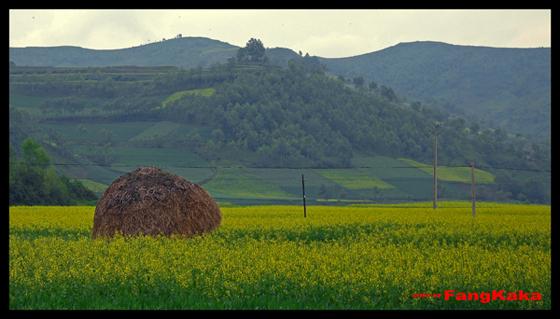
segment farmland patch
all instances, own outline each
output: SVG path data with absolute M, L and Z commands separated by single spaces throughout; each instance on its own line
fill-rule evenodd
M 202 238 L 184 240 L 162 237 L 114 238 L 109 242 L 91 239 L 94 207 L 9 207 L 9 309 L 383 309 L 430 309 L 467 310 L 506 309 L 551 309 L 551 206 L 479 203 L 476 219 L 471 218 L 469 203 L 441 202 L 437 211 L 432 210 L 431 203 L 415 203 L 395 205 L 359 205 L 348 207 L 308 206 L 307 218 L 302 217 L 301 206 L 281 206 L 221 207 L 223 218 L 221 228 Z M 539 300 L 507 300 L 499 298 L 491 301 L 445 299 L 441 297 L 419 298 L 413 294 L 443 294 L 449 290 L 468 293 L 490 293 L 494 291 L 540 293 Z
M 186 95 L 199 95 L 208 97 L 214 94 L 216 89 L 212 88 L 204 88 L 206 89 L 201 89 L 189 90 L 177 92 L 168 97 L 162 104 L 162 108 L 164 108 L 170 103 Z
M 472 179 L 471 174 L 471 167 L 454 167 L 438 166 L 437 171 L 437 175 L 438 179 L 445 181 L 452 182 L 458 182 L 471 183 Z M 475 183 L 493 183 L 494 175 L 490 173 L 476 168 L 475 165 Z M 417 166 L 421 170 L 429 174 L 433 177 L 433 164 L 430 169 L 429 165 L 424 164 L 408 159 L 404 159 L 400 158 L 399 160 L 409 164 L 413 166 Z
M 366 170 L 360 169 L 332 169 L 324 170 L 318 169 L 313 171 L 314 172 L 348 189 L 370 189 L 376 187 L 384 189 L 390 188 L 394 188 L 394 186 L 368 174 Z
M 212 191 L 239 196 L 252 197 L 279 198 L 297 198 L 297 197 L 286 192 L 280 188 L 262 179 L 258 176 L 254 174 L 248 169 L 240 167 L 241 168 L 220 168 L 216 177 L 206 184 L 204 186 L 205 189 Z

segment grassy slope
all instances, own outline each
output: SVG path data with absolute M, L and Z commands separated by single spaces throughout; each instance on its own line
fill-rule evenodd
M 221 168 L 218 172 L 217 176 L 211 181 L 204 185 L 204 188 L 210 191 L 246 197 L 277 198 L 297 198 L 274 185 L 254 174 L 249 169 L 243 168 Z
M 379 179 L 379 178 L 372 176 L 362 169 L 331 169 L 327 170 L 314 170 L 315 172 L 324 177 L 339 184 L 345 188 L 350 189 L 367 189 L 377 187 L 382 189 L 395 188 L 394 186 Z
M 452 167 L 438 166 L 437 177 L 441 180 L 451 182 L 455 182 L 470 183 L 472 178 L 471 175 L 471 168 L 467 167 Z M 475 168 L 475 183 L 493 183 L 494 175 L 488 172 L 480 170 Z M 430 167 L 426 167 L 427 165 L 408 159 L 404 159 L 400 158 L 399 160 L 403 161 L 411 165 L 420 167 L 419 169 L 429 174 L 433 177 L 433 164 L 430 169 Z
M 194 95 L 199 95 L 208 97 L 215 93 L 215 89 L 213 88 L 207 88 L 203 89 L 200 89 L 183 91 L 177 92 L 173 94 L 162 103 L 162 108 L 166 107 L 167 104 L 176 100 L 182 97 L 187 94 Z
M 421 170 L 417 169 L 406 163 L 389 157 L 379 156 L 375 157 L 353 158 L 352 163 L 358 167 L 362 167 L 365 172 L 380 179 L 385 182 L 393 185 L 396 189 L 388 189 L 384 190 L 386 197 L 405 197 L 428 198 L 432 195 L 433 178 L 429 175 Z

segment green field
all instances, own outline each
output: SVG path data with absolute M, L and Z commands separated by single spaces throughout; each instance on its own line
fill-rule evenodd
M 265 180 L 254 174 L 249 169 L 243 168 L 220 168 L 216 177 L 206 184 L 204 186 L 205 189 L 209 191 L 249 198 L 281 198 L 286 199 L 297 198 Z
M 551 310 L 551 206 L 483 203 L 477 205 L 477 216 L 473 220 L 469 203 L 442 202 L 434 212 L 429 202 L 393 205 L 362 205 L 343 207 L 312 206 L 307 208 L 307 218 L 303 217 L 302 208 L 298 206 L 281 206 L 221 207 L 223 217 L 221 227 L 203 238 L 183 239 L 160 237 L 117 237 L 109 241 L 91 239 L 94 207 L 9 207 L 9 310 L 120 309 L 124 310 L 251 309 L 274 309 L 453 310 Z M 503 289 L 503 298 L 484 298 Z M 458 300 L 459 293 L 471 294 L 470 300 Z M 519 290 L 528 295 L 529 300 L 518 300 Z M 444 298 L 445 291 L 455 291 L 454 298 Z M 430 294 L 430 297 L 419 297 L 415 294 Z
M 313 170 L 320 175 L 326 178 L 339 184 L 347 189 L 370 189 L 374 187 L 382 188 L 383 189 L 394 188 L 394 186 L 383 181 L 378 178 L 372 176 L 362 169 L 338 169 L 320 170 Z
M 470 167 L 452 167 L 438 166 L 437 171 L 437 175 L 438 179 L 443 181 L 454 182 L 471 183 L 472 179 Z M 488 172 L 475 168 L 475 183 L 479 184 L 482 183 L 493 183 L 494 175 Z M 398 159 L 413 166 L 417 166 L 421 170 L 429 174 L 433 177 L 433 164 L 430 169 L 430 167 L 425 167 L 429 165 L 424 164 L 408 159 Z
M 212 176 L 212 171 L 204 160 L 194 153 L 189 151 L 178 149 L 144 148 L 130 147 L 110 147 L 115 155 L 115 161 L 109 166 L 84 165 L 84 168 L 87 172 L 86 179 L 108 185 L 116 178 L 124 174 L 134 170 L 141 166 L 156 166 L 194 182 L 198 183 Z M 76 152 L 85 155 L 91 152 L 85 146 L 75 145 Z
M 165 108 L 167 104 L 176 100 L 188 94 L 189 95 L 199 95 L 208 97 L 215 93 L 215 89 L 213 88 L 208 88 L 204 89 L 200 89 L 183 91 L 177 92 L 173 94 L 165 100 L 162 104 L 162 108 Z
M 416 168 L 405 162 L 388 157 L 380 156 L 375 157 L 353 158 L 352 163 L 358 167 L 364 167 L 363 170 L 369 174 L 383 181 L 392 185 L 396 188 L 397 192 L 392 192 L 392 189 L 385 190 L 388 198 L 390 196 L 400 198 L 422 198 L 427 199 L 433 196 L 433 177 L 421 170 Z

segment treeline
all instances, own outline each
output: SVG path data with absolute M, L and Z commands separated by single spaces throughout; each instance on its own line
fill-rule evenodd
M 494 178 L 494 184 L 484 185 L 480 185 L 476 187 L 476 195 L 478 200 L 489 201 L 506 201 L 515 200 L 527 203 L 550 203 L 550 199 L 551 194 L 547 191 L 546 186 L 542 180 L 537 177 L 532 177 L 524 182 L 519 181 L 507 172 L 503 171 L 499 171 Z
M 21 154 L 21 158 L 18 157 L 14 148 L 10 142 L 9 149 L 9 205 L 71 205 L 82 204 L 97 199 L 96 193 L 88 189 L 79 181 L 70 179 L 63 174 L 57 177 L 53 167 L 49 167 L 50 161 L 50 157 L 37 141 L 31 138 L 27 138 L 22 145 Z

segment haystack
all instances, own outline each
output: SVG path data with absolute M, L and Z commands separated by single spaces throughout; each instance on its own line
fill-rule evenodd
M 112 238 L 117 231 L 126 236 L 136 236 L 141 235 L 156 236 L 161 234 L 167 236 L 177 234 L 190 237 L 207 233 L 220 226 L 222 218 L 221 212 L 215 201 L 202 187 L 183 178 L 152 166 L 145 166 L 126 174 L 116 179 L 105 191 L 99 201 L 95 210 L 93 228 L 93 238 L 101 237 Z

